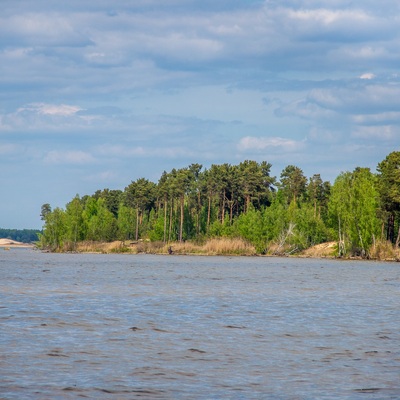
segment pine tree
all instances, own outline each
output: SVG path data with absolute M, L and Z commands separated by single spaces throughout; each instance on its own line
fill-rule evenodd
M 380 196 L 381 206 L 384 215 L 387 219 L 387 233 L 386 238 L 393 243 L 396 243 L 396 247 L 398 247 L 400 243 L 400 151 L 391 152 L 381 163 L 379 163 L 377 168 L 378 172 L 378 188 Z M 397 238 L 395 232 L 395 231 L 396 219 L 398 227 Z

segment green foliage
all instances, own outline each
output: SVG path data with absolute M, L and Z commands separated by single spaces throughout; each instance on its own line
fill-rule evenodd
M 164 221 L 165 223 L 164 215 L 159 215 L 152 225 L 151 228 L 148 233 L 148 236 L 151 241 L 163 241 L 164 239 Z
M 287 206 L 284 194 L 278 192 L 269 207 L 265 207 L 260 210 L 253 208 L 242 214 L 235 221 L 233 228 L 233 234 L 249 241 L 256 248 L 257 252 L 262 253 L 268 252 L 271 245 L 290 246 L 295 249 L 300 250 L 327 240 L 328 236 L 328 231 L 322 219 L 315 215 L 312 205 L 305 203 L 301 206 L 293 201 Z
M 269 199 L 271 191 L 271 186 L 274 182 L 274 178 L 270 177 L 269 173 L 270 173 L 271 164 L 265 162 L 259 163 L 253 161 L 247 160 L 239 164 L 239 183 L 242 194 L 245 200 L 244 210 L 248 211 L 255 201 L 259 206 L 261 202 Z
M 367 256 L 372 243 L 379 238 L 382 223 L 386 223 L 388 235 L 393 242 L 395 226 L 400 228 L 400 152 L 394 152 L 378 165 L 378 176 L 365 168 L 357 168 L 352 172 L 343 172 L 336 179 L 333 186 L 328 182 L 324 182 L 319 174 L 314 174 L 308 181 L 300 168 L 290 165 L 282 171 L 279 184 L 270 175 L 271 163 L 246 160 L 237 165 L 224 164 L 211 166 L 203 171 L 201 164 L 192 164 L 185 168 L 173 169 L 169 172 L 164 171 L 157 184 L 143 178 L 131 182 L 123 191 L 106 189 L 96 191 L 94 195 L 77 196 L 68 203 L 65 210 L 58 208 L 52 210 L 50 204 L 43 204 L 41 211 L 44 227 L 41 244 L 54 250 L 75 248 L 77 242 L 84 240 L 102 241 L 144 239 L 161 242 L 176 241 L 201 241 L 207 238 L 220 237 L 241 238 L 250 243 L 261 253 L 288 254 L 328 240 L 338 240 L 340 254 L 359 254 Z M 400 230 L 396 242 L 400 241 Z
M 208 236 L 213 238 L 222 237 L 230 237 L 234 235 L 234 231 L 229 221 L 229 219 L 225 218 L 223 224 L 220 220 L 216 220 L 210 225 L 209 230 Z
M 294 202 L 295 204 L 299 199 L 300 197 L 305 195 L 307 182 L 307 178 L 304 176 L 303 171 L 299 168 L 292 165 L 288 165 L 282 172 L 279 186 L 286 196 L 288 203 Z
M 304 249 L 317 244 L 327 241 L 329 237 L 327 229 L 322 219 L 316 215 L 313 205 L 305 203 L 294 212 L 293 219 L 295 226 L 295 239 L 296 244 L 299 249 Z
M 8 229 L 0 228 L 0 238 L 5 238 L 13 240 L 24 243 L 30 243 L 35 242 L 39 240 L 39 236 L 42 232 L 40 230 L 22 229 L 23 230 L 17 229 Z
M 42 205 L 41 209 L 41 213 L 40 215 L 42 220 L 44 221 L 49 213 L 51 213 L 51 207 L 49 203 L 46 203 Z
M 65 240 L 66 224 L 65 212 L 60 208 L 55 208 L 54 210 L 48 213 L 45 217 L 45 224 L 43 234 L 40 238 L 42 247 L 48 247 L 54 251 L 61 249 Z
M 133 208 L 125 206 L 124 204 L 120 204 L 118 212 L 117 227 L 118 233 L 117 237 L 121 240 L 132 240 L 135 236 L 136 216 L 136 212 Z
M 100 198 L 104 199 L 107 208 L 114 216 L 117 219 L 118 215 L 119 206 L 122 200 L 122 196 L 123 192 L 120 190 L 111 190 L 107 188 L 100 191 L 101 190 L 96 191 L 94 195 L 93 196 L 96 200 Z
M 332 226 L 337 232 L 339 243 L 339 252 L 344 255 L 349 252 L 363 255 L 367 255 L 369 249 L 372 244 L 374 237 L 379 234 L 379 220 L 377 215 L 378 207 L 378 194 L 376 186 L 376 177 L 366 168 L 358 168 L 352 172 L 341 173 L 336 180 L 332 188 L 332 192 L 329 203 L 329 210 Z
M 83 213 L 85 218 L 86 230 L 86 239 L 96 241 L 112 241 L 116 235 L 117 222 L 113 214 L 108 210 L 104 199 L 100 198 L 97 200 L 90 198 L 87 203 L 87 207 Z
M 400 151 L 390 153 L 380 164 L 379 162 L 377 169 L 379 173 L 378 178 L 378 187 L 381 197 L 383 208 L 388 211 L 400 211 Z
M 310 179 L 307 188 L 307 193 L 306 193 L 309 203 L 313 205 L 314 209 L 314 216 L 326 219 L 327 215 L 327 206 L 330 194 L 331 186 L 329 182 L 323 182 L 321 178 L 320 174 L 314 174 Z
M 389 153 L 389 155 L 377 166 L 378 174 L 378 181 L 377 185 L 380 196 L 381 214 L 386 224 L 386 239 L 394 243 L 396 240 L 396 247 L 400 246 L 400 151 Z M 398 231 L 397 236 L 395 235 L 396 223 Z
M 77 242 L 83 240 L 84 236 L 83 206 L 78 194 L 71 202 L 67 204 L 65 214 L 65 239 L 71 243 L 74 250 Z
M 252 206 L 247 212 L 240 215 L 235 222 L 234 227 L 234 232 L 240 237 L 246 240 L 250 243 L 255 247 L 257 252 L 262 254 L 266 253 L 267 249 L 267 243 L 272 239 L 271 234 L 268 228 L 268 224 L 265 223 L 265 211 L 255 210 Z

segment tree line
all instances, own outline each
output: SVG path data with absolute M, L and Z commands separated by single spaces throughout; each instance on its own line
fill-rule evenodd
M 400 239 L 400 152 L 394 151 L 378 164 L 376 174 L 367 169 L 358 167 L 352 172 L 342 172 L 332 184 L 322 179 L 319 173 L 307 178 L 299 167 L 290 164 L 281 173 L 279 179 L 270 175 L 271 163 L 247 160 L 235 165 L 228 164 L 214 165 L 207 169 L 197 164 L 163 173 L 157 183 L 141 178 L 133 181 L 122 190 L 103 189 L 82 197 L 77 195 L 63 208 L 52 209 L 50 204 L 43 204 L 40 215 L 44 222 L 43 233 L 40 237 L 41 246 L 56 250 L 74 250 L 77 243 L 81 241 L 147 240 L 169 242 L 190 240 L 200 242 L 209 238 L 222 237 L 241 238 L 253 244 L 260 254 L 272 253 L 278 254 L 295 252 L 326 241 L 337 240 L 339 254 L 368 256 L 371 246 L 378 241 L 389 241 L 398 248 Z
M 39 240 L 39 236 L 38 236 L 41 232 L 40 230 L 26 229 L 10 229 L 0 228 L 0 238 L 4 238 L 14 240 L 20 242 L 26 243 L 30 243 L 35 242 Z

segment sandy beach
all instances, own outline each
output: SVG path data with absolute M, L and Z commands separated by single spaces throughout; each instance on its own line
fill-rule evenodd
M 7 248 L 24 247 L 28 248 L 33 246 L 32 244 L 24 243 L 16 241 L 10 239 L 6 239 L 2 238 L 4 239 L 0 239 L 0 247 Z

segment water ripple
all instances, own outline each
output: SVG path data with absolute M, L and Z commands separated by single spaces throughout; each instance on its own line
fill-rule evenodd
M 398 322 L 400 318 L 398 303 L 400 291 L 400 271 L 397 264 L 268 258 L 251 258 L 46 254 L 21 249 L 3 254 L 0 266 L 0 398 L 33 400 L 89 398 L 104 399 L 203 399 L 218 398 L 241 399 L 400 399 L 399 377 L 400 359 Z

